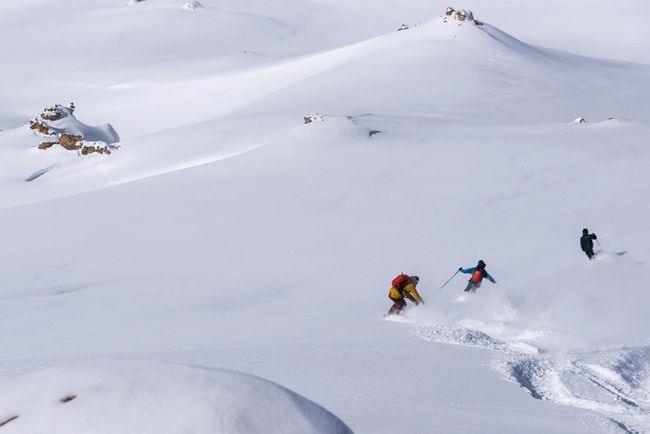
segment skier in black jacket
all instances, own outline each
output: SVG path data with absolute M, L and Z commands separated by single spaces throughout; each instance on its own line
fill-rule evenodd
M 582 235 L 580 239 L 580 245 L 582 250 L 588 257 L 591 261 L 595 255 L 593 248 L 593 240 L 596 240 L 597 238 L 596 234 L 589 234 L 588 228 L 583 228 Z

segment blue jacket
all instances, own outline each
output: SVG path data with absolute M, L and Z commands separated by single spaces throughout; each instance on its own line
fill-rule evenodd
M 497 282 L 489 275 L 485 269 L 483 269 L 482 272 L 481 276 L 481 280 L 478 282 L 482 281 L 483 278 L 487 278 L 490 282 L 495 283 Z M 477 267 L 471 267 L 469 268 L 461 268 L 459 271 L 466 274 L 472 274 L 476 271 Z

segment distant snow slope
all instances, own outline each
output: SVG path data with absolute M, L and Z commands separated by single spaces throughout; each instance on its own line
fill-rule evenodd
M 497 0 L 472 11 L 482 25 L 442 17 L 447 3 L 388 1 L 201 1 L 202 8 L 183 10 L 186 0 L 152 0 L 127 6 L 125 1 L 9 1 L 0 5 L 0 54 L 11 66 L 0 70 L 0 152 L 0 220 L 4 229 L 0 252 L 0 375 L 31 399 L 27 385 L 15 376 L 40 368 L 83 362 L 94 373 L 103 359 L 122 358 L 236 369 L 280 383 L 333 411 L 359 433 L 593 433 L 650 432 L 648 296 L 650 209 L 649 203 L 650 65 L 645 56 L 647 2 L 624 0 L 636 13 L 613 15 L 610 3 L 578 1 L 561 9 L 559 0 L 519 3 Z M 59 149 L 37 150 L 40 138 L 23 125 L 45 105 L 74 101 L 85 124 L 111 123 L 122 138 L 120 152 L 83 158 Z M 426 305 L 411 309 L 400 321 L 385 321 L 387 284 L 399 272 L 419 274 Z M 474 296 L 461 295 L 465 280 L 456 276 L 442 292 L 437 289 L 461 266 L 473 266 L 481 257 L 498 284 L 485 283 Z M 600 254 L 592 262 L 580 251 L 578 239 L 584 226 L 598 234 Z M 110 376 L 140 388 L 133 375 L 110 370 Z M 184 389 L 191 400 L 209 391 Z M 0 428 L 18 427 L 21 417 Z
M 151 134 L 127 141 L 127 150 L 111 158 L 111 165 L 100 169 L 100 175 L 71 187 L 67 177 L 60 191 L 69 193 L 96 188 L 111 182 L 135 179 L 213 161 L 257 147 L 296 128 L 305 114 L 315 112 L 349 116 L 386 113 L 392 116 L 409 116 L 413 113 L 443 122 L 508 123 L 555 123 L 569 121 L 579 115 L 591 120 L 602 121 L 612 116 L 648 121 L 650 111 L 649 66 L 597 60 L 532 47 L 487 24 L 479 25 L 438 17 L 407 31 L 394 32 L 352 45 L 318 53 L 273 62 L 264 66 L 217 74 L 169 78 L 146 76 L 112 88 L 138 99 L 127 108 L 117 107 L 110 122 L 138 121 L 138 128 Z M 25 194 L 5 200 L 4 206 L 31 201 L 43 197 L 40 188 L 35 196 Z M 267 122 L 259 113 L 271 113 L 284 116 Z M 0 134 L 0 141 L 11 142 L 12 131 Z M 232 128 L 233 124 L 246 125 L 242 128 Z M 189 141 L 195 144 L 190 147 L 184 144 Z M 166 99 L 175 102 L 167 106 Z

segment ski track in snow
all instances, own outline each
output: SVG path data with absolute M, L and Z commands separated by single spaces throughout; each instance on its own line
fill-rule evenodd
M 648 387 L 650 380 L 650 346 L 608 348 L 558 355 L 551 354 L 525 343 L 503 341 L 481 331 L 467 328 L 438 325 L 422 326 L 415 325 L 414 334 L 427 341 L 438 343 L 471 346 L 500 353 L 500 357 L 495 361 L 494 368 L 505 378 L 518 384 L 529 392 L 532 398 L 549 401 L 556 404 L 591 411 L 605 418 L 614 430 L 629 433 L 641 433 L 650 431 L 650 393 Z
M 0 133 L 0 213 L 5 229 L 0 287 L 3 324 L 0 381 L 16 382 L 18 394 L 0 393 L 0 431 L 38 433 L 18 427 L 31 422 L 52 433 L 48 419 L 1 414 L 21 396 L 23 412 L 44 395 L 43 382 L 15 378 L 74 363 L 125 380 L 121 369 L 96 370 L 97 366 L 162 362 L 164 373 L 179 372 L 165 363 L 242 369 L 302 391 L 350 419 L 358 433 L 459 432 L 601 432 L 650 433 L 650 338 L 643 326 L 649 314 L 644 279 L 649 256 L 644 237 L 649 231 L 647 152 L 650 65 L 639 41 L 648 41 L 641 0 L 603 12 L 604 0 L 583 11 L 555 0 L 541 7 L 502 0 L 481 6 L 476 16 L 502 28 L 438 17 L 424 0 L 417 7 L 405 2 L 226 2 L 218 8 L 208 0 L 163 0 L 124 7 L 124 2 L 4 0 L 0 20 L 13 43 L 1 49 L 11 66 L 1 70 L 3 105 L 0 112 Z M 391 270 L 426 269 L 423 284 L 467 256 L 470 250 L 492 264 L 499 285 L 451 300 L 448 291 L 425 294 L 427 307 L 388 318 L 376 328 L 375 289 Z M 91 127 L 67 116 L 51 125 L 54 133 L 81 133 L 90 141 L 124 144 L 111 157 L 37 148 L 43 138 L 23 123 L 44 104 L 65 103 L 61 98 L 76 100 L 89 120 L 113 123 Z M 142 397 L 183 401 L 182 396 L 130 385 L 140 398 L 132 413 L 154 422 L 156 413 L 179 420 Z M 605 246 L 591 262 L 578 250 L 576 236 L 583 223 L 598 232 Z M 206 388 L 203 374 L 183 375 L 168 390 L 179 391 L 188 379 L 197 379 L 187 398 Z M 342 275 L 350 275 L 359 291 L 332 295 Z M 413 356 L 429 376 L 399 375 Z M 125 385 L 143 384 L 140 377 L 157 374 L 138 366 Z M 63 20 L 72 24 L 60 27 L 54 39 L 47 24 Z M 87 414 L 96 434 L 102 427 L 94 410 Z M 597 429 L 572 418 L 592 414 Z M 401 346 L 403 335 L 399 326 L 418 337 Z M 410 23 L 408 32 L 395 31 L 400 22 Z M 620 33 L 619 47 L 605 45 Z M 399 417 L 385 410 L 401 404 Z M 34 40 L 45 46 L 34 56 Z M 143 434 L 174 429 L 134 430 Z

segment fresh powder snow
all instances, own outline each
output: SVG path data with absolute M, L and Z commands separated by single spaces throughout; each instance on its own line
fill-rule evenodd
M 648 294 L 650 214 L 650 38 L 648 1 L 469 1 L 450 5 L 439 1 L 159 0 L 3 0 L 0 4 L 0 218 L 0 433 L 384 433 L 650 433 L 650 298 Z M 390 282 L 399 272 L 419 276 L 424 305 L 409 305 L 403 316 L 386 318 Z M 486 282 L 473 294 L 463 292 L 468 276 L 460 273 L 439 289 L 461 267 L 472 267 L 482 258 L 497 284 Z M 598 235 L 593 261 L 579 249 L 583 227 Z

